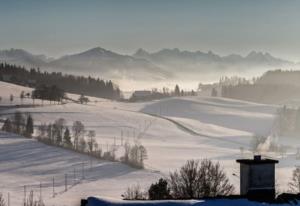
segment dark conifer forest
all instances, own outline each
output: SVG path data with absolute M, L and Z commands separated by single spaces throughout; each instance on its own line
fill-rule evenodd
M 65 92 L 81 94 L 97 97 L 112 99 L 116 100 L 121 98 L 121 92 L 118 86 L 110 80 L 104 80 L 97 78 L 78 76 L 68 74 L 64 74 L 60 72 L 51 72 L 42 71 L 38 68 L 34 68 L 28 69 L 24 67 L 20 66 L 13 65 L 5 63 L 0 63 L 0 80 L 24 86 L 28 86 L 36 88 L 42 85 L 51 86 L 55 86 L 65 91 Z

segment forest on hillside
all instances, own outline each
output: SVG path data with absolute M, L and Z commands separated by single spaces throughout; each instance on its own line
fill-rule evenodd
M 284 103 L 290 100 L 299 99 L 300 97 L 300 71 L 291 71 L 276 70 L 272 71 L 269 71 L 265 73 L 260 77 L 247 80 L 244 78 L 240 78 L 236 77 L 232 78 L 225 77 L 221 78 L 219 84 L 221 88 L 221 96 L 224 97 L 237 99 L 257 102 L 264 103 Z
M 5 63 L 0 63 L 0 81 L 8 82 L 24 86 L 34 87 L 35 88 L 41 85 L 46 85 L 50 86 L 54 85 L 65 91 L 65 92 L 74 93 L 103 98 L 113 99 L 116 100 L 121 98 L 121 92 L 118 86 L 110 80 L 104 80 L 97 78 L 69 75 L 71 74 L 63 74 L 60 72 L 52 72 L 50 73 L 45 71 L 43 72 L 38 68 L 27 69 L 24 67 L 9 64 Z

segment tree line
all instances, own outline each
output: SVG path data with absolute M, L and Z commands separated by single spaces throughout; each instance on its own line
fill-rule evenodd
M 16 112 L 15 112 L 12 118 L 6 118 L 2 127 L 2 131 L 10 132 L 11 133 L 15 133 L 27 137 L 31 138 L 33 134 L 34 130 L 34 122 L 32 117 L 30 114 L 26 115 L 18 111 Z
M 221 89 L 220 96 L 224 97 L 250 101 L 265 103 L 281 103 L 283 100 L 300 98 L 299 90 L 300 86 L 300 71 L 291 71 L 275 70 L 273 71 L 269 71 L 265 73 L 260 77 L 254 78 L 248 80 L 244 78 L 238 77 L 222 77 L 220 80 L 218 85 Z
M 278 110 L 277 124 L 277 128 L 276 128 L 279 135 L 299 136 L 300 130 L 300 107 L 298 108 L 290 108 L 286 106 L 284 106 Z
M 147 200 L 145 199 L 154 200 L 177 199 L 199 199 L 207 197 L 225 196 L 234 193 L 234 187 L 229 181 L 224 171 L 221 167 L 219 163 L 215 163 L 207 159 L 205 159 L 201 161 L 195 160 L 188 160 L 180 169 L 170 173 L 167 178 L 161 178 L 156 182 L 151 185 L 146 191 L 143 191 L 139 185 L 135 185 L 128 187 L 124 194 L 122 195 L 124 199 L 133 200 Z
M 63 74 L 60 72 L 52 72 L 50 73 L 45 71 L 43 72 L 38 68 L 32 68 L 28 70 L 24 67 L 9 64 L 5 63 L 0 63 L 0 80 L 5 81 L 24 86 L 37 87 L 41 85 L 46 85 L 48 86 L 55 85 L 63 90 L 67 92 L 74 93 L 84 94 L 85 95 L 98 97 L 112 99 L 120 99 L 122 95 L 119 87 L 110 80 L 106 81 L 98 78 L 79 76 L 72 75 L 68 74 Z
M 165 87 L 164 86 L 160 92 L 157 88 L 152 89 L 152 91 L 142 91 L 144 92 L 148 93 L 147 94 L 139 96 L 134 92 L 130 98 L 129 99 L 130 102 L 143 101 L 148 101 L 166 98 L 169 97 L 191 96 L 197 96 L 197 94 L 194 90 L 186 91 L 182 90 L 184 89 L 180 89 L 179 85 L 177 83 L 174 88 L 174 90 L 170 90 L 169 88 Z
M 202 160 L 189 160 L 178 170 L 169 173 L 169 175 L 165 178 L 160 178 L 157 182 L 153 183 L 149 187 L 144 190 L 139 184 L 132 185 L 126 189 L 122 196 L 126 200 L 166 200 L 199 199 L 221 196 L 233 195 L 235 188 L 230 182 L 223 169 L 218 162 L 214 162 L 208 159 L 204 159 Z M 290 179 L 286 193 L 300 194 L 300 167 L 296 167 L 292 172 L 292 176 Z M 281 191 L 279 189 L 275 192 L 279 195 Z
M 52 123 L 48 124 L 43 124 L 38 127 L 38 140 L 48 144 L 66 148 L 75 151 L 92 156 L 99 159 L 103 159 L 111 161 L 120 161 L 126 164 L 136 168 L 144 169 L 144 160 L 147 159 L 147 151 L 145 147 L 137 140 L 131 145 L 127 140 L 124 145 L 120 145 L 125 149 L 123 155 L 119 159 L 116 154 L 118 147 L 115 143 L 112 145 L 106 145 L 106 152 L 102 147 L 96 140 L 96 132 L 93 130 L 86 130 L 84 124 L 80 121 L 74 121 L 70 129 L 66 124 L 66 119 L 60 118 Z
M 60 147 L 101 159 L 112 161 L 119 161 L 135 168 L 142 169 L 144 168 L 144 162 L 148 157 L 146 148 L 136 139 L 132 144 L 127 141 L 118 146 L 114 143 L 113 145 L 106 145 L 106 152 L 96 140 L 96 132 L 93 130 L 87 130 L 84 124 L 80 121 L 74 121 L 71 127 L 67 126 L 66 119 L 60 118 L 51 123 L 37 126 L 35 138 L 39 141 L 46 144 Z M 30 138 L 32 138 L 34 133 L 34 120 L 30 114 L 24 114 L 18 111 L 14 113 L 13 118 L 6 118 L 2 127 L 3 131 L 14 133 Z M 118 147 L 122 147 L 124 152 L 122 156 L 118 158 L 116 154 Z

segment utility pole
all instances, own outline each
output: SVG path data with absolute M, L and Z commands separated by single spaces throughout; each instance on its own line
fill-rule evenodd
M 67 191 L 67 174 L 65 174 L 65 191 Z
M 74 180 L 74 186 L 76 183 L 76 168 L 74 166 L 74 171 L 73 175 L 75 176 L 73 176 Z
M 42 183 L 40 181 L 40 200 L 42 200 Z
M 84 162 L 82 162 L 82 179 L 84 179 Z
M 121 146 L 123 146 L 123 130 L 121 130 Z
M 26 204 L 26 185 L 24 185 L 24 204 Z
M 55 180 L 53 176 L 53 197 L 55 197 Z
M 10 193 L 8 191 L 8 198 L 7 203 L 8 201 L 8 206 L 10 206 Z

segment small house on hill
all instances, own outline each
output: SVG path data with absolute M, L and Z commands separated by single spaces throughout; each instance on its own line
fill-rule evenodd
M 152 98 L 152 92 L 148 90 L 137 90 L 136 92 L 135 90 L 130 99 L 132 101 L 143 101 L 148 100 Z
M 147 90 L 137 90 L 139 91 L 135 91 L 132 95 L 138 98 L 140 98 L 147 97 L 152 95 L 152 92 Z

